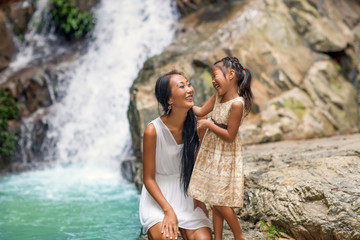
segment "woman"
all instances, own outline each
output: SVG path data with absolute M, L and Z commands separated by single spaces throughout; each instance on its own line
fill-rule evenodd
M 143 180 L 144 184 L 140 200 L 140 220 L 143 227 L 143 232 L 148 233 L 149 239 L 177 239 L 180 229 L 182 236 L 186 239 L 211 239 L 211 224 L 207 216 L 206 208 L 204 204 L 187 196 L 187 191 L 192 171 L 194 165 L 195 153 L 199 143 L 199 139 L 196 130 L 196 125 L 195 116 L 192 110 L 193 104 L 193 96 L 194 90 L 188 81 L 177 71 L 172 71 L 158 78 L 155 88 L 155 94 L 158 101 L 164 110 L 165 114 L 152 121 L 145 130 L 143 141 Z

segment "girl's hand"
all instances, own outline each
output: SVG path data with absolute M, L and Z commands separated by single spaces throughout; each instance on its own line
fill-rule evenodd
M 194 200 L 194 210 L 193 208 L 194 212 L 196 208 L 199 207 L 203 210 L 207 217 L 208 218 L 209 218 L 209 214 L 205 204 L 202 202 L 196 199 L 192 199 Z
M 197 121 L 197 125 L 198 131 L 205 129 L 209 128 L 208 127 L 208 124 L 212 121 L 209 119 L 200 119 Z
M 164 212 L 165 214 L 162 224 L 161 231 L 161 233 L 165 235 L 166 238 L 173 239 L 177 239 L 179 234 L 178 225 L 178 220 L 176 215 L 173 209 L 172 208 Z

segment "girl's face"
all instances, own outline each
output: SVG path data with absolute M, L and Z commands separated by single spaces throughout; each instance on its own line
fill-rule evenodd
M 169 82 L 171 91 L 171 96 L 169 99 L 168 103 L 172 105 L 172 107 L 189 109 L 194 106 L 193 99 L 194 90 L 190 83 L 181 75 L 175 74 L 173 75 L 172 75 Z
M 212 69 L 212 83 L 219 96 L 223 96 L 230 88 L 235 87 L 233 86 L 234 80 L 234 70 L 230 69 L 224 76 L 224 74 L 222 70 L 219 66 L 215 65 Z

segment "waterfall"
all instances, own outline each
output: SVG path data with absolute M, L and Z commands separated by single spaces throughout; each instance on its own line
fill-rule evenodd
M 51 19 L 49 11 L 49 0 L 36 0 L 36 11 L 34 12 L 28 25 L 29 31 L 25 35 L 25 39 L 23 43 L 15 37 L 13 39 L 18 49 L 18 53 L 8 67 L 1 75 L 0 82 L 4 82 L 7 78 L 17 71 L 21 69 L 39 64 L 48 60 L 59 54 L 69 51 L 64 47 L 60 47 L 60 42 L 56 36 L 54 27 L 51 23 Z M 23 5 L 27 5 L 30 3 L 24 0 Z
M 129 104 L 129 90 L 144 62 L 148 57 L 158 54 L 171 42 L 178 16 L 172 0 L 123 0 L 119 1 L 101 0 L 94 13 L 97 20 L 92 39 L 89 43 L 86 51 L 67 67 L 66 71 L 59 72 L 57 76 L 61 84 L 57 84 L 56 92 L 63 94 L 53 105 L 49 114 L 43 118 L 48 127 L 44 149 L 45 160 L 57 163 L 54 167 L 29 171 L 0 178 L 0 239 L 87 239 L 91 238 L 112 239 L 136 239 L 141 230 L 138 215 L 138 194 L 135 186 L 122 179 L 120 173 L 120 161 L 128 155 L 131 148 L 131 140 L 126 112 Z M 46 55 L 52 47 L 47 39 L 42 54 L 37 51 L 38 43 L 28 44 L 29 50 L 23 50 L 31 55 L 19 55 L 12 67 L 16 69 L 37 59 L 37 53 Z M 47 0 L 38 0 L 38 4 L 45 4 Z M 33 128 L 31 121 L 25 127 Z M 31 37 L 27 41 L 32 42 Z
M 129 89 L 146 59 L 153 55 L 161 53 L 164 47 L 170 43 L 178 16 L 170 1 L 162 1 L 150 0 L 146 1 L 134 0 L 112 1 L 102 1 L 95 15 L 97 22 L 94 32 L 95 39 L 91 44 L 87 52 L 77 60 L 62 77 L 66 94 L 61 101 L 55 105 L 55 113 L 48 118 L 49 125 L 48 138 L 53 146 L 49 148 L 55 150 L 48 157 L 61 163 L 78 162 L 86 162 L 86 164 L 97 164 L 121 159 L 130 148 L 129 144 L 131 140 L 126 112 L 128 107 L 129 99 Z

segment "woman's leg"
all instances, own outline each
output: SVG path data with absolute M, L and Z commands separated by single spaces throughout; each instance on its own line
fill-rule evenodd
M 219 211 L 222 216 L 227 222 L 234 235 L 235 239 L 236 240 L 246 240 L 245 236 L 243 234 L 238 220 L 236 214 L 232 208 L 231 207 L 221 206 L 213 206 L 214 208 L 215 209 Z
M 223 225 L 223 221 L 224 219 L 220 212 L 215 208 L 213 207 L 212 211 L 213 213 L 213 222 L 214 234 L 215 240 L 220 240 L 222 239 Z
M 210 228 L 206 227 L 201 227 L 203 228 L 193 229 L 195 230 L 184 229 L 186 234 L 186 239 L 189 240 L 210 240 L 212 239 L 211 232 Z
M 148 238 L 151 240 L 170 240 L 170 237 L 166 237 L 164 233 L 163 235 L 161 232 L 162 222 L 160 222 L 156 224 L 149 229 L 147 235 L 148 233 Z M 175 238 L 172 238 L 172 240 L 175 240 Z
M 179 228 L 181 235 L 184 240 L 188 240 L 188 238 L 187 238 L 185 229 Z

